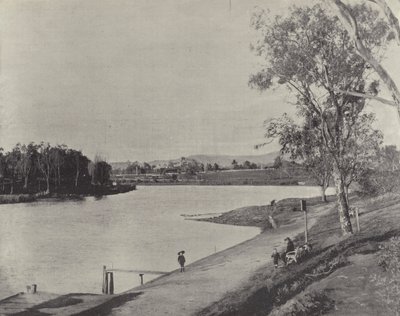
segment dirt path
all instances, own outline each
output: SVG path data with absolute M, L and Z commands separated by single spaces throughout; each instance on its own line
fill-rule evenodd
M 209 305 L 221 299 L 225 293 L 238 289 L 257 270 L 271 262 L 270 256 L 274 247 L 283 247 L 285 236 L 294 236 L 303 231 L 303 222 L 300 216 L 295 223 L 288 226 L 282 227 L 275 231 L 261 234 L 250 240 L 196 262 L 188 266 L 185 273 L 174 272 L 128 292 L 144 292 L 139 297 L 111 310 L 111 315 L 169 315 L 173 316 L 184 315 L 193 315 Z M 317 217 L 323 215 L 328 207 L 315 207 L 309 211 L 309 227 L 315 223 Z

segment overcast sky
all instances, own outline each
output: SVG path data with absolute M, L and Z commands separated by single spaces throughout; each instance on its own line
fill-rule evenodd
M 201 153 L 212 154 L 260 154 L 278 149 L 272 145 L 257 151 L 252 146 L 263 141 L 262 121 L 285 112 L 293 113 L 293 106 L 287 103 L 288 97 L 280 92 L 258 93 L 247 86 L 249 74 L 257 68 L 258 62 L 248 48 L 254 34 L 248 24 L 255 5 L 270 9 L 274 13 L 282 12 L 291 1 L 253 0 L 232 0 L 231 11 L 228 0 L 92 0 L 36 0 L 30 1 L 12 0 L 0 2 L 1 61 L 0 68 L 0 145 L 8 150 L 18 142 L 47 141 L 53 144 L 62 143 L 82 151 L 91 158 L 98 152 L 110 161 L 166 159 Z M 378 126 L 384 130 L 386 142 L 400 144 L 400 125 L 395 111 L 386 106 L 378 105 L 376 109 L 379 121 Z M 386 64 L 396 78 L 400 80 L 400 63 L 389 58 Z

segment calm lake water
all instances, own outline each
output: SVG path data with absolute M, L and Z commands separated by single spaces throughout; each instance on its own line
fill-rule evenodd
M 184 249 L 189 263 L 253 237 L 260 232 L 257 228 L 222 225 L 185 220 L 180 214 L 193 214 L 229 211 L 237 207 L 268 204 L 273 199 L 281 199 L 287 197 L 307 197 L 319 195 L 319 189 L 314 187 L 228 186 L 146 186 L 132 192 L 97 199 L 90 197 L 80 201 L 67 201 L 63 202 L 45 201 L 24 204 L 0 205 L 0 299 L 24 290 L 27 284 L 38 283 L 38 290 L 57 293 L 78 292 L 100 293 L 102 281 L 102 266 L 131 270 L 145 270 L 170 271 L 177 268 L 177 252 Z M 139 284 L 138 273 L 114 272 L 115 292 L 122 292 Z M 145 275 L 145 282 L 157 276 Z

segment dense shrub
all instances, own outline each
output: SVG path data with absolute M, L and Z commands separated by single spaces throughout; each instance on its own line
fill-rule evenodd
M 363 175 L 358 182 L 359 184 L 359 191 L 361 194 L 373 196 L 394 192 L 400 191 L 400 170 L 390 171 L 386 171 L 374 170 L 370 169 L 365 171 Z
M 396 315 L 400 315 L 400 241 L 400 237 L 392 237 L 388 243 L 383 246 L 382 253 L 378 264 L 383 268 L 383 274 L 375 274 L 371 276 L 371 280 L 378 288 L 377 293 L 382 300 L 383 303 Z
M 305 316 L 320 315 L 325 312 L 333 308 L 334 304 L 333 300 L 328 297 L 325 293 L 321 292 L 303 292 L 292 299 L 288 301 L 283 305 L 273 311 L 269 316 L 292 316 L 290 315 Z

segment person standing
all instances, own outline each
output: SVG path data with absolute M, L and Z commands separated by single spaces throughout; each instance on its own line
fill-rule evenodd
M 285 240 L 287 242 L 286 253 L 290 252 L 295 251 L 295 248 L 292 240 L 288 237 L 286 237 Z
M 276 248 L 275 247 L 271 256 L 273 259 L 273 261 L 275 268 L 278 268 L 278 263 L 280 255 L 279 254 Z
M 184 255 L 185 251 L 180 251 L 178 254 L 178 261 L 180 265 L 180 272 L 184 272 L 185 270 L 185 260 L 186 262 Z
M 284 262 L 286 266 L 287 263 L 287 259 L 286 254 L 289 252 L 295 251 L 295 248 L 292 240 L 288 237 L 287 237 L 283 240 L 287 243 L 286 247 L 286 251 L 282 253 L 281 258 Z

